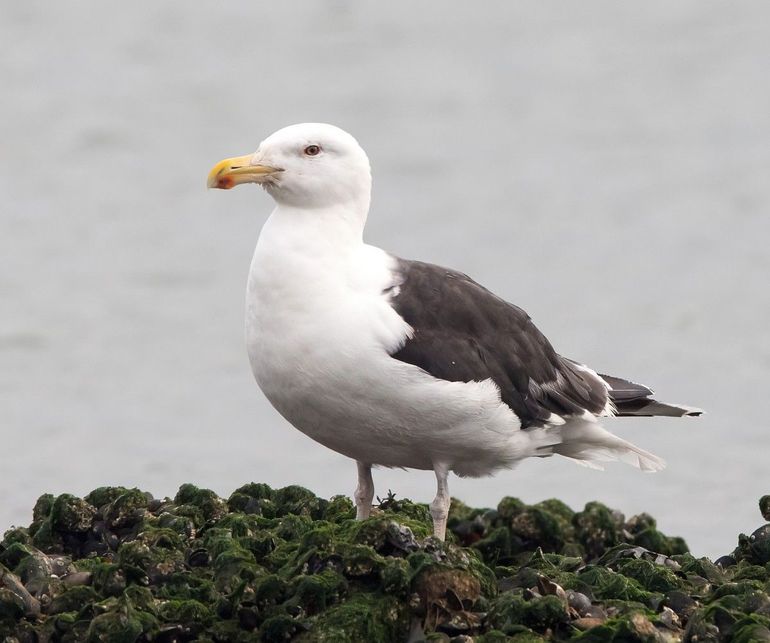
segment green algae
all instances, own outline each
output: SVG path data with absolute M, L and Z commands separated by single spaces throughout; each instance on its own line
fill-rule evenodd
M 85 533 L 91 529 L 96 509 L 86 501 L 68 494 L 63 494 L 56 498 L 52 504 L 49 516 L 51 527 L 55 532 L 66 533 Z
M 358 593 L 355 597 L 328 610 L 320 616 L 312 628 L 298 637 L 297 641 L 310 641 L 334 643 L 367 643 L 375 641 L 405 641 L 409 630 L 409 609 L 407 605 L 391 596 L 362 593 Z
M 473 643 L 556 641 L 761 641 L 770 639 L 770 523 L 738 539 L 736 550 L 716 563 L 690 555 L 683 540 L 661 534 L 653 517 L 643 514 L 629 518 L 595 501 L 576 512 L 555 498 L 529 506 L 513 497 L 503 498 L 495 509 L 473 508 L 453 499 L 446 544 L 433 538 L 428 507 L 388 493 L 366 521 L 355 521 L 355 507 L 345 495 L 326 500 L 297 485 L 275 489 L 261 482 L 238 487 L 226 500 L 188 483 L 171 499 L 155 499 L 139 489 L 101 487 L 83 497 L 45 494 L 37 501 L 29 527 L 8 529 L 0 543 L 0 637 L 12 641 L 106 641 L 110 642 L 225 641 L 451 641 Z M 770 514 L 770 495 L 759 501 L 763 515 Z
M 679 587 L 679 581 L 674 572 L 669 569 L 664 565 L 657 564 L 641 558 L 629 560 L 619 565 L 618 571 L 621 575 L 634 580 L 644 589 L 650 592 L 666 592 L 675 589 Z

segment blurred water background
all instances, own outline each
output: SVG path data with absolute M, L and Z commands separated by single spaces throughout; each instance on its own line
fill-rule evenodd
M 651 384 L 661 399 L 705 407 L 702 419 L 611 420 L 610 428 L 669 461 L 665 472 L 649 476 L 618 464 L 599 474 L 556 459 L 532 461 L 488 479 L 450 481 L 451 494 L 479 507 L 493 505 L 505 494 L 532 502 L 556 496 L 575 507 L 596 498 L 629 514 L 648 510 L 665 532 L 683 535 L 698 555 L 717 556 L 734 548 L 736 533 L 758 527 L 757 498 L 770 490 L 768 401 L 770 289 L 770 179 L 770 5 L 762 2 L 510 2 L 466 3 L 341 0 L 326 2 L 129 3 L 106 1 L 4 3 L 0 9 L 0 308 L 0 528 L 29 523 L 34 500 L 44 492 L 81 494 L 105 484 L 136 486 L 163 497 L 188 480 L 226 495 L 248 480 L 307 486 L 323 496 L 353 492 L 355 464 L 305 439 L 274 412 L 253 383 L 243 345 L 243 291 L 252 249 L 272 202 L 253 186 L 227 193 L 204 190 L 206 172 L 220 158 L 253 151 L 261 139 L 284 125 L 305 121 L 333 122 L 355 134 L 370 156 L 376 183 L 366 239 L 397 254 L 457 267 L 528 311 L 560 352 L 606 372 Z M 377 490 L 429 501 L 436 490 L 430 472 L 375 471 Z

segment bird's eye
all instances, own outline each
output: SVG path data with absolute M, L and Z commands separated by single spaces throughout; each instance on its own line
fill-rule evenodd
M 308 156 L 314 156 L 318 155 L 321 151 L 320 146 L 313 144 L 307 146 L 304 150 L 304 154 Z

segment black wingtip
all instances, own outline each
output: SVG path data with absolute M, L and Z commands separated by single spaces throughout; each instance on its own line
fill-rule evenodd
M 705 414 L 703 410 L 698 408 L 675 404 L 664 403 L 650 398 L 644 398 L 639 400 L 633 400 L 629 402 L 621 402 L 616 405 L 618 416 L 625 416 L 648 417 L 657 416 L 680 417 L 688 416 L 695 417 Z

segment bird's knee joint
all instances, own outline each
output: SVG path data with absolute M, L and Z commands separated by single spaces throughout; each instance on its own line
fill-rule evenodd
M 366 485 L 359 485 L 356 489 L 353 495 L 356 504 L 370 503 L 373 497 L 373 487 Z
M 430 512 L 432 517 L 437 518 L 445 517 L 448 513 L 450 502 L 449 496 L 438 496 L 430 503 Z

